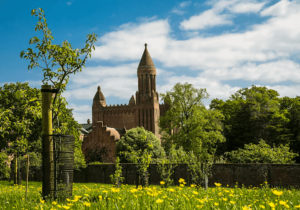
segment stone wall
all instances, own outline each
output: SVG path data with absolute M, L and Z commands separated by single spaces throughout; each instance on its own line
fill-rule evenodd
M 222 164 L 214 164 L 212 168 L 212 176 L 209 180 L 209 186 L 213 187 L 215 182 L 220 183 L 224 186 L 228 186 L 233 187 L 237 181 L 239 186 L 253 186 L 259 187 L 265 180 L 272 186 L 279 186 L 286 187 L 291 186 L 296 187 L 300 186 L 300 164 Z M 95 183 L 105 183 L 110 184 L 110 175 L 114 173 L 115 168 L 115 164 L 106 164 L 102 165 L 90 165 L 86 168 L 79 171 L 74 170 L 74 182 L 81 183 L 86 183 L 90 182 Z M 135 164 L 121 164 L 123 176 L 125 179 L 123 183 L 132 185 L 136 184 L 137 178 Z M 176 167 L 175 172 L 172 176 L 176 185 L 179 185 L 178 180 L 181 178 L 185 179 L 188 184 L 192 184 L 190 181 L 191 179 L 187 171 L 187 165 L 183 164 L 180 164 Z M 156 164 L 150 164 L 149 169 L 149 185 L 159 185 L 161 179 L 156 167 Z M 30 181 L 42 181 L 42 174 L 40 169 L 36 169 L 32 166 L 31 170 L 31 174 L 29 178 Z M 25 175 L 23 172 L 23 180 L 25 180 Z

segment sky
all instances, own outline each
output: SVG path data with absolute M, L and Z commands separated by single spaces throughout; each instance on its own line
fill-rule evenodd
M 144 44 L 148 43 L 148 50 L 157 69 L 157 92 L 164 93 L 169 92 L 176 83 L 191 83 L 197 88 L 205 88 L 211 97 L 203 103 L 208 107 L 211 100 L 216 98 L 226 100 L 239 89 L 249 87 L 253 85 L 266 87 L 278 91 L 281 97 L 296 97 L 300 90 L 300 0 L 215 0 L 199 1 L 153 0 L 149 1 L 127 0 L 116 0 L 106 1 L 92 0 L 86 1 L 74 0 L 58 1 L 34 0 L 26 1 L 0 0 L 0 87 L 7 83 L 28 82 L 31 87 L 41 88 L 44 73 L 38 68 L 28 71 L 29 60 L 20 59 L 20 52 L 34 46 L 29 44 L 29 40 L 35 36 L 42 38 L 41 33 L 34 30 L 38 18 L 31 15 L 31 9 L 42 8 L 45 13 L 48 25 L 54 36 L 54 44 L 60 44 L 65 40 L 71 43 L 73 48 L 83 48 L 88 34 L 94 33 L 98 35 L 96 47 L 82 72 L 70 76 L 70 80 L 63 95 L 67 99 L 69 108 L 73 108 L 74 117 L 79 123 L 83 123 L 92 118 L 92 101 L 99 84 L 108 104 L 128 104 L 130 98 L 137 90 L 137 68 L 144 50 Z

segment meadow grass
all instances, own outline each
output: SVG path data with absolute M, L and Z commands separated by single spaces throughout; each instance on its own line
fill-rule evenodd
M 61 201 L 52 201 L 50 200 L 44 201 L 41 196 L 41 182 L 29 182 L 29 188 L 27 200 L 25 200 L 25 185 L 20 186 L 11 184 L 6 181 L 0 181 L 0 209 L 29 209 L 43 209 L 47 210 L 62 209 L 139 209 L 143 210 L 166 209 L 176 209 L 180 210 L 191 209 L 240 209 L 244 210 L 249 209 L 300 209 L 300 191 L 293 189 L 291 190 L 275 188 L 269 188 L 266 182 L 261 188 L 238 188 L 237 186 L 231 188 L 215 183 L 216 187 L 206 190 L 197 187 L 193 185 L 189 186 L 185 186 L 185 182 L 182 178 L 180 181 L 181 185 L 164 188 L 160 186 L 136 187 L 132 185 L 122 185 L 121 188 L 116 188 L 112 185 L 106 184 L 84 183 L 73 183 L 73 194 L 72 198 Z

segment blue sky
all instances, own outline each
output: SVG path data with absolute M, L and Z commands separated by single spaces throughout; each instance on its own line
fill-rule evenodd
M 211 100 L 217 98 L 226 100 L 239 89 L 256 85 L 265 86 L 277 90 L 281 97 L 285 96 L 294 97 L 299 94 L 300 86 L 300 68 L 299 64 L 300 52 L 300 2 L 295 0 L 219 0 L 197 1 L 153 0 L 149 1 L 125 0 L 101 1 L 97 0 L 81 1 L 77 0 L 59 1 L 48 1 L 42 0 L 20 1 L 0 0 L 0 86 L 7 82 L 29 82 L 31 87 L 40 87 L 43 76 L 41 69 L 27 70 L 28 61 L 20 58 L 20 52 L 30 47 L 29 42 L 30 38 L 42 35 L 34 31 L 38 19 L 30 15 L 32 9 L 40 7 L 45 11 L 48 25 L 53 34 L 55 44 L 59 44 L 65 40 L 69 41 L 75 49 L 83 47 L 87 34 L 94 33 L 98 34 L 98 40 L 91 59 L 87 61 L 86 67 L 82 72 L 75 75 L 71 75 L 67 90 L 64 94 L 68 101 L 70 108 L 74 108 L 74 117 L 80 123 L 85 123 L 87 119 L 91 119 L 91 107 L 93 98 L 99 84 L 108 104 L 128 104 L 130 98 L 137 90 L 137 81 L 136 70 L 144 49 L 144 43 L 148 43 L 148 49 L 157 69 L 157 91 L 161 93 L 171 90 L 174 84 L 188 82 L 199 88 L 206 88 L 211 98 L 204 102 L 207 107 Z

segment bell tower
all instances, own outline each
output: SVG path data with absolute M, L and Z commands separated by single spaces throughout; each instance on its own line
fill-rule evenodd
M 145 44 L 145 49 L 137 69 L 138 85 L 138 90 L 136 93 L 136 121 L 139 126 L 143 126 L 145 129 L 153 132 L 158 139 L 159 137 L 158 128 L 159 110 L 159 105 L 158 94 L 156 91 L 156 68 L 152 60 L 147 48 L 147 44 Z

